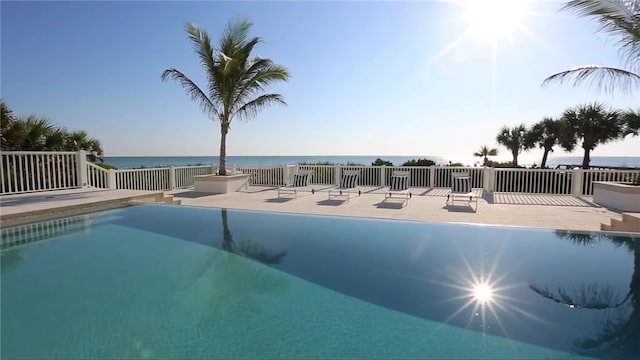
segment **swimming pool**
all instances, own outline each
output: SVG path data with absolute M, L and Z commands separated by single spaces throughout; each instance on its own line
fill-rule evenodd
M 140 205 L 2 230 L 1 354 L 3 358 L 459 358 L 521 359 L 598 357 L 603 358 L 638 358 L 640 339 L 640 275 L 638 239 L 531 229 L 318 216 L 160 205 Z

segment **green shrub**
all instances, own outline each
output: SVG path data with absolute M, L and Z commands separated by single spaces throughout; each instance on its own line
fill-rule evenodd
M 310 165 L 308 166 L 316 165 L 320 166 L 321 165 L 329 166 L 333 166 L 337 164 L 330 162 L 326 161 L 324 162 L 302 162 L 297 164 L 300 165 Z
M 507 162 L 497 162 L 489 160 L 488 160 L 486 165 L 487 167 L 502 168 L 525 168 L 522 166 L 514 166 L 512 162 L 511 161 Z
M 403 166 L 434 166 L 436 165 L 435 161 L 429 159 L 423 158 L 425 159 L 414 159 L 407 161 L 406 162 L 401 165 Z
M 96 163 L 95 165 L 104 169 L 110 170 L 108 169 L 118 170 L 118 167 L 115 166 L 107 163 Z
M 378 158 L 370 165 L 375 166 L 393 166 L 393 163 L 387 160 L 384 160 L 380 158 Z
M 445 166 L 454 167 L 464 167 L 465 165 L 459 162 L 455 162 L 455 163 L 451 161 L 449 161 L 449 163 Z

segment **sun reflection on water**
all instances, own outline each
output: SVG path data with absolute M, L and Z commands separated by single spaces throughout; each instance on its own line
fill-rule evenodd
M 494 328 L 491 333 L 500 332 L 505 336 L 509 336 L 508 331 L 504 328 L 503 319 L 508 318 L 520 318 L 525 317 L 537 321 L 544 321 L 524 308 L 521 300 L 513 298 L 508 295 L 511 289 L 522 286 L 522 284 L 510 284 L 506 281 L 510 271 L 499 270 L 498 266 L 503 248 L 488 255 L 491 260 L 480 258 L 472 266 L 463 254 L 459 252 L 464 267 L 449 273 L 450 280 L 438 284 L 456 290 L 455 295 L 444 301 L 458 304 L 455 309 L 443 322 L 447 323 L 452 322 L 456 323 L 460 321 L 455 319 L 463 315 L 466 319 L 466 329 L 477 330 L 485 332 L 489 329 Z
M 493 294 L 493 290 L 489 284 L 485 283 L 475 284 L 472 290 L 473 295 L 475 300 L 480 304 L 486 304 L 492 301 Z

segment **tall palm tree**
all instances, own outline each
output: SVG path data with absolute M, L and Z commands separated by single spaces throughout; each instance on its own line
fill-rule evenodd
M 556 81 L 574 80 L 574 86 L 588 80 L 600 88 L 610 91 L 617 89 L 629 92 L 640 87 L 640 0 L 573 0 L 567 2 L 562 9 L 574 11 L 580 16 L 596 20 L 600 25 L 599 30 L 609 34 L 616 38 L 619 49 L 619 55 L 626 69 L 597 65 L 584 65 L 552 75 L 544 80 L 543 84 Z
M 608 109 L 604 104 L 595 102 L 593 104 L 581 105 L 565 110 L 561 118 L 566 124 L 565 131 L 566 131 L 561 144 L 566 150 L 571 151 L 578 141 L 583 142 L 581 146 L 584 150 L 584 155 L 582 165 L 583 169 L 589 169 L 590 159 L 590 154 L 598 145 L 603 144 L 620 139 L 624 137 L 625 125 L 621 111 Z
M 544 151 L 540 167 L 545 168 L 549 152 L 553 152 L 553 147 L 560 144 L 561 128 L 562 122 L 546 116 L 543 120 L 533 125 L 527 132 L 524 140 L 527 148 L 534 148 L 536 145 Z
M 501 144 L 511 151 L 513 159 L 512 161 L 512 165 L 518 167 L 518 156 L 523 150 L 527 149 L 524 139 L 526 132 L 525 124 L 521 124 L 510 128 L 506 126 L 502 127 L 496 138 L 497 142 Z
M 490 148 L 486 146 L 482 146 L 479 151 L 476 152 L 472 155 L 483 158 L 483 166 L 486 166 L 489 160 L 488 159 L 489 156 L 494 156 L 498 155 L 498 150 L 495 148 Z
M 180 71 L 173 68 L 165 70 L 161 76 L 162 80 L 172 79 L 180 83 L 190 97 L 199 104 L 202 110 L 214 120 L 219 120 L 221 128 L 219 167 L 219 175 L 226 175 L 226 137 L 230 128 L 231 121 L 236 118 L 247 120 L 257 115 L 259 111 L 274 103 L 286 105 L 283 96 L 273 93 L 267 94 L 263 93 L 269 85 L 278 81 L 286 81 L 290 78 L 288 72 L 284 67 L 274 64 L 269 58 L 253 57 L 251 53 L 261 39 L 257 37 L 248 38 L 252 23 L 246 20 L 238 23 L 230 23 L 221 38 L 217 49 L 213 48 L 209 34 L 194 24 L 187 24 L 186 29 L 193 47 L 206 73 L 207 83 L 206 91 L 197 86 L 193 81 Z

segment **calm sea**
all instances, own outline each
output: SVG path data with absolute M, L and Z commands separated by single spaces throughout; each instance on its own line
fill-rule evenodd
M 448 158 L 435 156 L 227 156 L 227 165 L 250 166 L 272 166 L 292 164 L 327 162 L 337 164 L 354 163 L 358 164 L 369 165 L 378 158 L 390 161 L 395 165 L 400 165 L 406 161 L 425 157 L 434 161 L 438 164 L 447 165 L 449 161 L 462 163 L 466 165 L 472 166 L 478 162 L 479 158 L 475 157 L 452 157 Z M 104 161 L 121 169 L 127 169 L 144 167 L 206 165 L 218 164 L 218 156 L 173 156 L 169 157 L 161 156 L 116 156 L 112 157 L 105 157 Z M 625 156 L 623 157 L 591 157 L 591 165 L 640 167 L 640 156 Z M 582 163 L 582 156 L 559 156 L 548 159 L 548 167 L 553 168 L 560 164 L 578 165 Z M 527 166 L 540 163 L 540 159 L 528 158 L 520 158 L 520 164 Z M 497 159 L 501 161 L 507 161 L 511 159 Z

